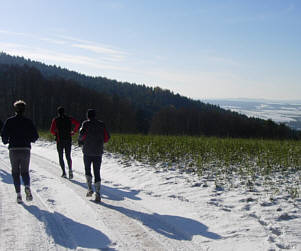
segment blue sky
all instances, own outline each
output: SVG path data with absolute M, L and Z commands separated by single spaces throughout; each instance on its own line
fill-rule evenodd
M 223 98 L 259 98 L 284 100 L 301 98 L 301 0 L 143 0 L 10 0 L 12 1 L 0 0 L 0 51 L 80 72 L 87 75 L 98 76 L 150 86 L 157 86 L 196 99 Z

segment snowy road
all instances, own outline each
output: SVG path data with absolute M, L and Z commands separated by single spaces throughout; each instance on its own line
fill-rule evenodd
M 199 249 L 188 242 L 184 243 L 187 238 L 179 230 L 161 221 L 159 216 L 155 213 L 123 199 L 121 195 L 103 185 L 102 193 L 105 197 L 100 205 L 85 197 L 86 187 L 83 175 L 71 180 L 60 178 L 60 171 L 57 165 L 43 157 L 32 153 L 31 162 L 31 177 L 34 202 L 25 202 L 21 205 L 16 204 L 10 172 L 10 166 L 7 158 L 1 161 L 1 176 L 4 183 L 0 190 L 1 202 L 0 206 L 1 214 L 1 239 L 6 241 L 1 243 L 1 250 L 81 250 L 85 249 L 118 250 L 194 250 Z M 12 215 L 7 219 L 6 215 Z
M 0 250 L 107 250 L 256 250 L 300 250 L 300 201 L 290 202 L 280 198 L 278 204 L 269 204 L 264 201 L 264 196 L 247 193 L 243 191 L 217 191 L 211 186 L 198 186 L 199 178 L 194 179 L 191 175 L 172 171 L 164 171 L 133 162 L 124 162 L 120 157 L 106 153 L 103 160 L 102 171 L 102 204 L 96 204 L 89 198 L 85 197 L 86 187 L 80 149 L 73 149 L 73 159 L 74 179 L 70 180 L 59 177 L 61 173 L 54 144 L 41 141 L 33 147 L 30 166 L 32 190 L 34 198 L 32 202 L 25 202 L 21 205 L 17 204 L 11 176 L 7 148 L 0 146 Z

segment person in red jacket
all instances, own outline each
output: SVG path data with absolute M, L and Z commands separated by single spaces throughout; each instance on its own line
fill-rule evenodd
M 65 155 L 67 162 L 69 170 L 69 179 L 73 178 L 72 164 L 71 153 L 72 138 L 71 136 L 73 135 L 78 131 L 80 124 L 78 121 L 73 118 L 66 115 L 63 107 L 60 105 L 57 109 L 58 116 L 53 119 L 51 125 L 50 132 L 56 137 L 57 149 L 59 158 L 59 162 L 62 170 L 62 177 L 66 178 L 65 165 L 63 157 L 64 150 L 65 151 Z

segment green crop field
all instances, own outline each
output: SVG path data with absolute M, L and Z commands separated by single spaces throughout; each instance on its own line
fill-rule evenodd
M 246 172 L 252 174 L 255 170 L 251 167 L 256 166 L 256 173 L 262 175 L 267 175 L 275 171 L 288 171 L 299 170 L 301 167 L 301 142 L 297 141 L 285 141 L 250 139 L 238 139 L 228 138 L 224 139 L 218 138 L 181 136 L 151 136 L 115 134 L 112 137 L 106 149 L 111 152 L 121 153 L 126 157 L 149 163 L 164 163 L 169 166 L 176 166 L 197 172 L 202 175 L 203 171 L 214 165 L 229 171 L 233 169 L 233 166 L 237 166 L 242 175 Z
M 123 158 L 137 160 L 147 164 L 158 166 L 162 168 L 176 168 L 181 171 L 193 173 L 200 177 L 215 181 L 217 187 L 224 188 L 229 188 L 237 186 L 244 186 L 253 191 L 258 184 L 262 185 L 279 193 L 280 183 L 286 183 L 286 191 L 294 198 L 299 197 L 300 184 L 301 178 L 300 174 L 301 168 L 301 141 L 295 141 L 266 140 L 254 139 L 244 139 L 201 137 L 177 136 L 154 136 L 134 135 L 114 134 L 106 147 L 108 151 L 122 154 Z
M 214 180 L 216 186 L 226 190 L 238 186 L 244 186 L 251 190 L 256 190 L 257 185 L 264 186 L 275 193 L 280 192 L 279 187 L 285 183 L 285 188 L 291 197 L 296 198 L 300 196 L 301 166 L 301 141 L 285 140 L 237 139 L 231 138 L 200 137 L 180 136 L 163 136 L 128 134 L 113 134 L 109 142 L 105 146 L 105 150 L 114 153 L 121 154 L 122 158 L 129 163 L 130 161 L 135 160 L 139 161 L 145 164 L 152 165 L 157 168 L 174 169 L 196 175 L 201 179 Z M 54 140 L 48 133 L 42 133 L 42 137 Z M 73 140 L 76 142 L 76 135 Z

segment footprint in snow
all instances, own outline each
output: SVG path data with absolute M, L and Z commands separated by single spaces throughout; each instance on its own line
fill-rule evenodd
M 287 213 L 285 213 L 281 215 L 277 218 L 277 221 L 287 221 L 292 220 L 298 218 L 298 217 L 294 215 L 290 215 Z
M 56 201 L 52 199 L 48 199 L 47 202 L 52 205 L 53 205 L 57 204 L 55 203 Z
M 275 205 L 275 203 L 271 202 L 262 202 L 260 205 L 264 207 L 267 207 Z

